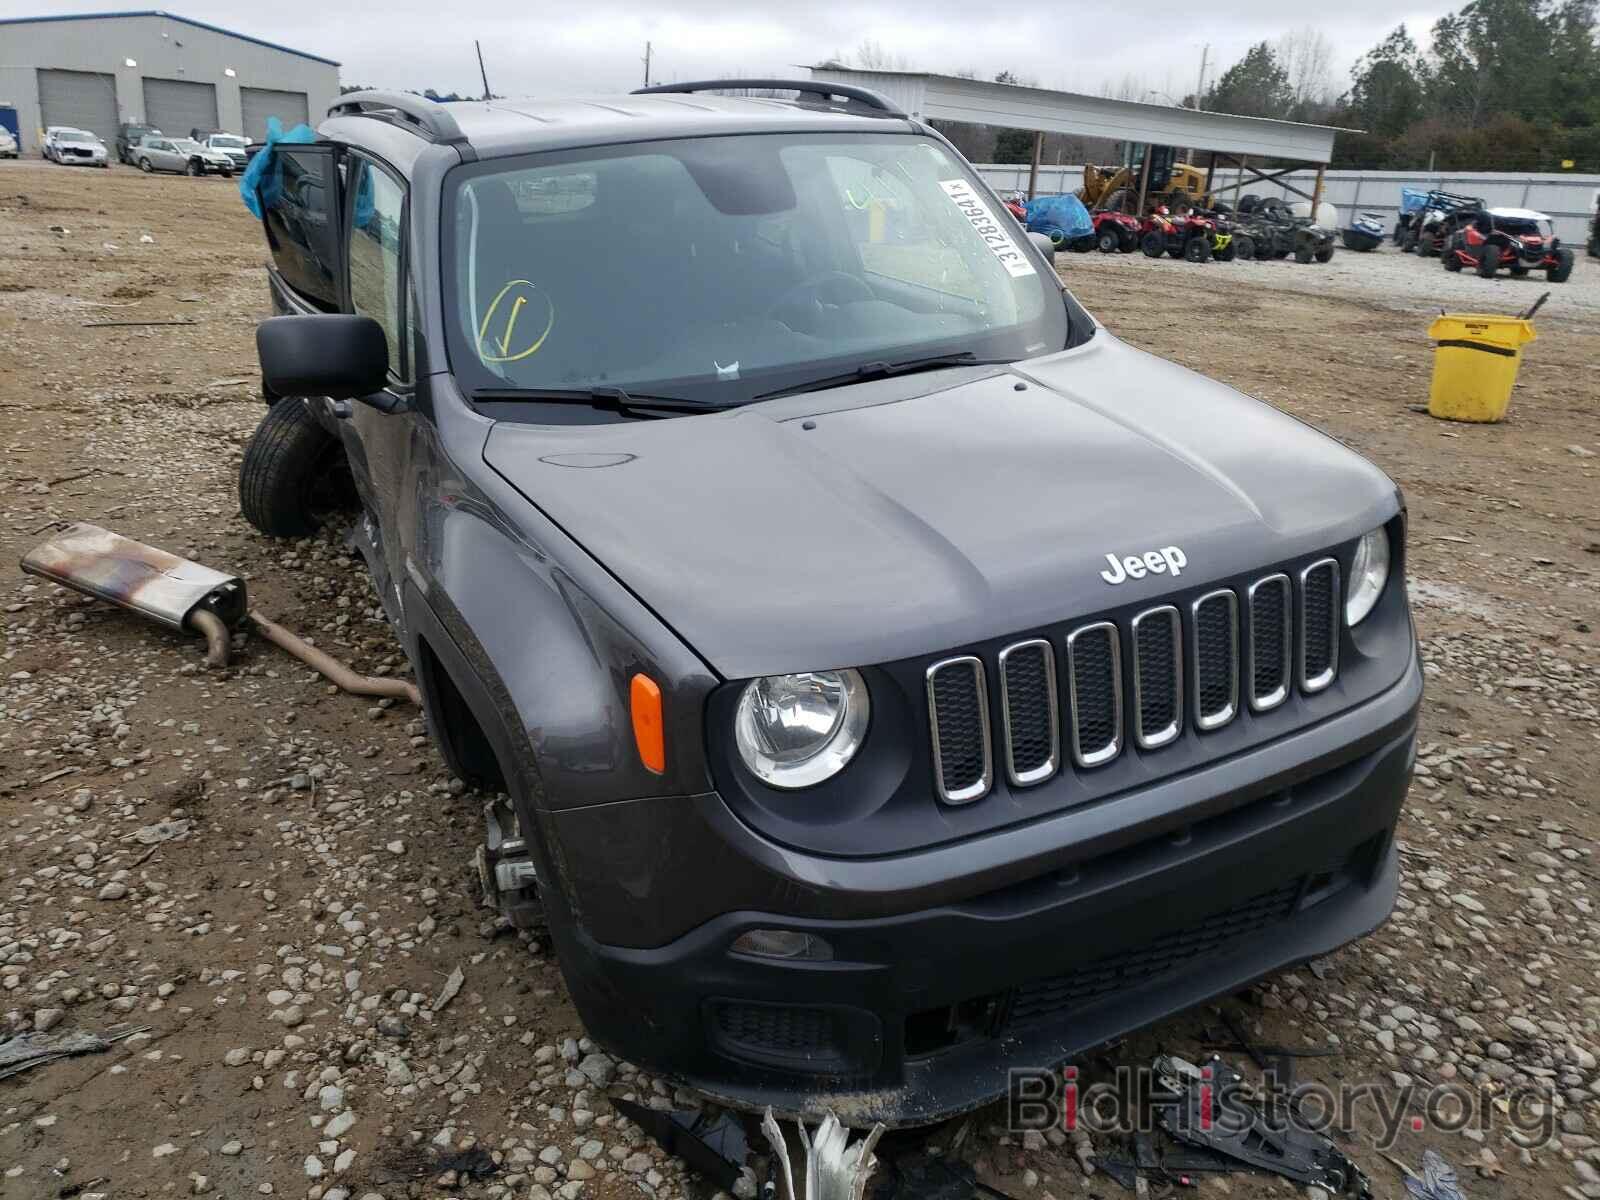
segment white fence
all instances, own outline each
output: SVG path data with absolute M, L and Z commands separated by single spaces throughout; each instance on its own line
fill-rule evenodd
M 1567 243 L 1580 245 L 1587 239 L 1588 223 L 1600 192 L 1600 175 L 1483 173 L 1437 173 L 1331 170 L 1325 173 L 1324 198 L 1338 208 L 1341 225 L 1347 224 L 1356 210 L 1382 213 L 1390 224 L 1398 210 L 1401 187 L 1440 189 L 1483 198 L 1489 205 L 1532 208 L 1554 218 L 1559 236 Z M 1029 165 L 979 164 L 977 169 L 999 194 L 1028 189 Z M 1081 166 L 1040 166 L 1039 194 L 1060 194 L 1076 190 L 1082 184 Z M 1238 192 L 1300 199 L 1277 184 L 1246 181 Z M 1213 188 L 1221 193 L 1237 180 L 1239 171 L 1217 168 Z M 1314 186 L 1314 170 L 1288 175 L 1287 180 L 1309 194 Z

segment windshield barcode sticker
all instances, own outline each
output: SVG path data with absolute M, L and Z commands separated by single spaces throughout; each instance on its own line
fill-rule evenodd
M 995 217 L 977 191 L 964 179 L 941 181 L 940 185 L 1012 277 L 1035 275 L 1035 269 L 1001 220 Z

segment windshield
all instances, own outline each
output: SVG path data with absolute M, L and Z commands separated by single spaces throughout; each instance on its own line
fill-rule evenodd
M 1553 233 L 1553 226 L 1552 222 L 1523 217 L 1493 216 L 1493 225 L 1497 230 L 1520 238 L 1528 236 L 1547 237 Z
M 215 135 L 210 140 L 213 147 L 227 149 L 243 149 L 246 144 L 244 138 L 228 135 Z
M 57 135 L 59 140 L 97 142 L 100 140 L 97 135 L 87 131 L 69 128 L 60 129 Z
M 446 201 L 448 294 L 456 297 L 450 329 L 452 366 L 468 388 L 620 389 L 728 405 L 872 364 L 895 364 L 936 354 L 971 354 L 977 361 L 1009 361 L 1061 350 L 1069 337 L 1067 311 L 1058 280 L 1022 250 L 1026 236 L 953 153 L 932 138 L 900 134 L 766 134 L 655 142 L 480 163 L 456 170 Z

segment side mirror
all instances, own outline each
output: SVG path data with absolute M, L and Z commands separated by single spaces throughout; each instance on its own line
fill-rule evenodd
M 377 320 L 364 315 L 327 314 L 308 316 L 283 316 L 266 319 L 257 326 L 256 339 L 263 379 L 270 393 L 280 396 L 361 399 L 382 390 L 387 384 L 388 350 L 385 332 Z
M 1053 267 L 1055 258 L 1055 244 L 1048 235 L 1037 232 L 1029 232 L 1028 237 L 1030 241 L 1044 256 Z

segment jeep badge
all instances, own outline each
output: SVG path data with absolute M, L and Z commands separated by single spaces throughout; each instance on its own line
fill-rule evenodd
M 1100 575 L 1108 584 L 1117 585 L 1129 578 L 1141 579 L 1148 573 L 1169 573 L 1175 577 L 1181 574 L 1182 568 L 1187 565 L 1187 557 L 1181 549 L 1175 546 L 1169 546 L 1158 550 L 1152 550 L 1139 555 L 1129 555 L 1120 559 L 1115 554 L 1107 553 L 1105 557 L 1109 564 L 1109 569 L 1101 571 Z

